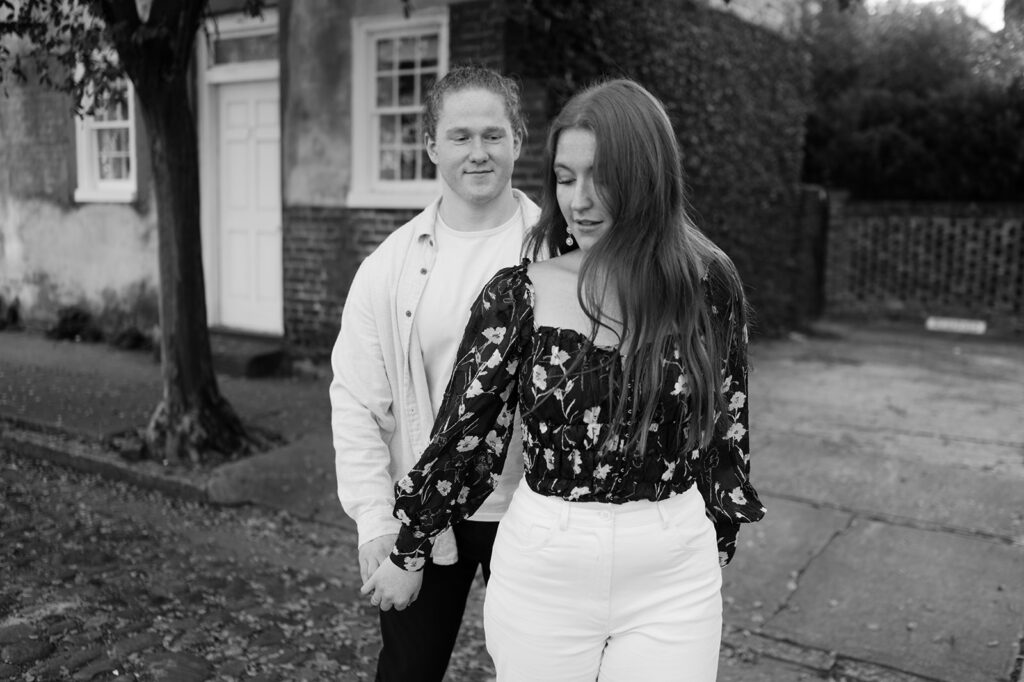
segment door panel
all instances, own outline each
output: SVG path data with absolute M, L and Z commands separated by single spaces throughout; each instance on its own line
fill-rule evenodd
M 229 327 L 273 334 L 283 333 L 282 262 L 280 178 L 280 133 L 278 107 L 278 83 L 274 81 L 228 84 L 218 86 L 219 114 L 219 207 L 220 323 Z

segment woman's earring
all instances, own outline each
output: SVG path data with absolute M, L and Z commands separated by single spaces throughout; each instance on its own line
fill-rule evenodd
M 571 233 L 568 228 L 566 229 L 567 235 L 565 241 L 566 246 L 572 246 L 574 243 L 573 237 Z

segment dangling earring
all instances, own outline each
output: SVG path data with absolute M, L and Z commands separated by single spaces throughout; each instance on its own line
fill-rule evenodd
M 573 237 L 571 232 L 567 227 L 566 230 L 567 235 L 565 239 L 565 242 L 566 246 L 572 246 L 574 243 Z

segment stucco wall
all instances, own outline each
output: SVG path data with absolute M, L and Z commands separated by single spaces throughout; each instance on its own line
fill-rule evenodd
M 314 207 L 345 207 L 351 177 L 351 59 L 351 21 L 354 17 L 401 13 L 399 1 L 361 0 L 340 3 L 335 0 L 304 0 L 280 3 L 282 52 L 281 91 L 283 105 L 282 164 L 285 206 Z M 418 0 L 414 4 L 416 12 L 453 4 L 444 0 Z
M 283 106 L 282 152 L 284 205 L 327 206 L 344 206 L 350 176 L 351 122 L 351 91 L 349 85 L 351 66 L 351 3 L 338 3 L 334 0 L 305 0 L 301 2 L 283 2 L 280 7 L 282 49 L 281 94 Z
M 0 293 L 6 301 L 19 300 L 23 316 L 30 322 L 45 324 L 52 320 L 60 306 L 85 302 L 98 313 L 115 298 L 130 306 L 134 289 L 142 285 L 155 290 L 157 263 L 155 221 L 152 216 L 141 216 L 131 207 L 111 205 L 92 205 L 70 210 L 45 200 L 8 199 L 0 210 Z
M 85 303 L 98 315 L 114 307 L 130 314 L 144 296 L 143 307 L 150 309 L 158 275 L 155 214 L 150 201 L 146 201 L 148 163 L 144 154 L 139 154 L 139 188 L 144 200 L 131 204 L 77 204 L 72 200 L 76 182 L 73 115 L 68 97 L 40 88 L 8 84 L 8 97 L 0 97 L 0 295 L 8 304 L 17 298 L 24 321 L 33 326 L 49 326 L 61 306 Z

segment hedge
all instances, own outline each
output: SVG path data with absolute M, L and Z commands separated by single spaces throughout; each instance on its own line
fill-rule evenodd
M 760 333 L 776 334 L 797 325 L 812 293 L 794 286 L 798 276 L 798 194 L 810 73 L 805 55 L 785 38 L 733 16 L 687 0 L 651 0 L 645 3 L 626 0 L 532 0 L 513 13 L 509 43 L 518 46 L 510 66 L 529 78 L 543 80 L 549 93 L 548 113 L 550 118 L 573 91 L 599 78 L 625 76 L 636 79 L 665 102 L 683 149 L 685 170 L 694 215 L 699 225 L 734 259 L 747 285 Z

